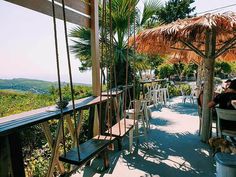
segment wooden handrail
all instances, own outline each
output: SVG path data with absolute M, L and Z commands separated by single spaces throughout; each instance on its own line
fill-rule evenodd
M 5 117 L 0 118 L 0 136 L 5 136 L 21 129 L 34 125 L 53 119 L 58 118 L 60 118 L 60 110 L 52 112 L 48 112 L 48 107 L 43 107 L 45 108 L 42 108 L 26 112 Z M 100 97 L 97 97 L 91 96 L 89 97 L 83 98 L 75 101 L 75 106 L 76 110 L 86 109 L 94 105 L 99 104 L 100 100 Z M 69 105 L 67 108 L 63 109 L 63 113 L 65 114 L 69 114 L 73 112 L 72 105 Z M 102 102 L 106 101 L 108 97 L 102 97 Z

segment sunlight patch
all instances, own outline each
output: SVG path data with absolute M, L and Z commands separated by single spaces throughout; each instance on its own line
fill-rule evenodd
M 168 159 L 162 161 L 162 163 L 164 163 L 169 166 L 180 170 L 183 171 L 189 171 L 194 170 L 191 166 L 191 164 L 189 162 L 185 161 L 183 157 L 175 156 L 168 156 Z
M 195 151 L 200 152 L 202 154 L 203 154 L 208 157 L 210 155 L 209 151 L 208 151 L 204 149 L 195 149 Z

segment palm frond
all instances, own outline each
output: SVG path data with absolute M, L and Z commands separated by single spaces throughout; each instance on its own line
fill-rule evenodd
M 151 18 L 152 18 L 152 16 L 156 14 L 156 13 L 161 7 L 161 2 L 158 0 L 147 0 L 146 2 L 145 0 L 143 12 L 142 19 L 140 23 L 141 27 L 142 26 Z

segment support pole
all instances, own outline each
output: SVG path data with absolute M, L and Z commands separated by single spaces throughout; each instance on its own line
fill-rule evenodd
M 98 7 L 98 0 L 91 0 L 91 47 L 92 65 L 92 85 L 93 95 L 95 96 L 99 96 L 100 94 L 100 86 L 101 82 L 100 79 L 100 63 L 99 44 L 99 26 Z
M 215 60 L 214 55 L 215 57 L 216 41 L 216 33 L 214 29 L 211 29 L 206 32 L 205 50 L 206 54 L 206 58 L 204 58 L 204 82 L 203 101 L 203 122 L 201 132 L 201 139 L 203 142 L 207 142 L 210 137 L 211 131 L 211 126 L 212 128 L 211 121 L 212 123 L 211 116 L 211 110 L 212 109 L 208 108 L 208 103 L 212 100 L 213 90 L 214 68 Z
M 197 92 L 197 96 L 199 96 L 200 92 L 201 84 L 204 77 L 204 73 L 203 72 L 204 70 L 203 65 L 203 61 L 200 61 L 199 66 L 198 64 L 197 74 L 197 78 L 196 85 L 198 89 Z
M 8 177 L 6 176 L 11 176 L 11 162 L 10 164 L 11 159 L 9 143 L 8 138 L 7 136 L 3 137 L 0 137 L 0 143 L 1 141 L 0 146 L 0 176 L 4 177 L 4 176 Z

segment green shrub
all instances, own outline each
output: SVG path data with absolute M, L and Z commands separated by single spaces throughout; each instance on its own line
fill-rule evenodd
M 190 94 L 191 92 L 191 87 L 187 84 L 182 84 L 177 86 L 173 85 L 170 85 L 169 87 L 169 91 L 170 97 L 179 96 L 181 95 L 181 90 L 186 94 Z

